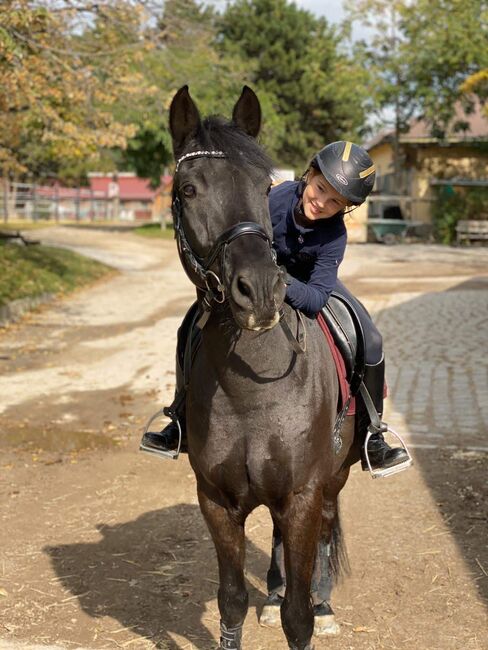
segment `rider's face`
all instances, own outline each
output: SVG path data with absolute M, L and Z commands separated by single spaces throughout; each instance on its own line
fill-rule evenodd
M 311 220 L 317 220 L 331 217 L 346 208 L 349 204 L 347 200 L 329 184 L 323 175 L 319 172 L 313 169 L 308 173 L 307 183 L 303 195 L 303 211 L 306 217 Z

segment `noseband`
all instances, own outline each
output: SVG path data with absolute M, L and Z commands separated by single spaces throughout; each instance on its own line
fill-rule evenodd
M 209 311 L 213 302 L 222 303 L 226 300 L 226 292 L 222 281 L 227 247 L 238 238 L 247 235 L 257 236 L 267 242 L 273 259 L 276 263 L 276 254 L 271 245 L 271 241 L 264 228 L 255 222 L 241 222 L 225 230 L 216 240 L 206 257 L 200 257 L 194 252 L 189 243 L 185 233 L 182 221 L 182 205 L 178 194 L 173 192 L 172 210 L 175 233 L 179 255 L 184 268 L 189 278 L 200 290 L 205 291 L 204 305 Z M 226 158 L 226 154 L 221 151 L 194 151 L 186 154 L 179 158 L 176 165 L 175 176 L 181 164 L 186 160 L 198 158 Z M 220 276 L 210 268 L 219 260 Z

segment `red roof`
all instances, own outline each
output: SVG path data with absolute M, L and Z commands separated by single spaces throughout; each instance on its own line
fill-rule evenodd
M 141 200 L 152 201 L 158 192 L 158 189 L 151 189 L 149 180 L 140 178 L 133 174 L 125 173 L 119 173 L 116 178 L 120 200 Z M 95 191 L 101 191 L 112 195 L 113 189 L 109 186 L 115 182 L 113 174 L 102 175 L 103 174 L 89 174 L 89 181 L 91 189 Z M 163 176 L 161 179 L 161 186 L 167 185 L 173 178 L 169 176 Z
M 45 198 L 56 199 L 101 199 L 112 198 L 118 194 L 121 201 L 135 200 L 152 202 L 154 198 L 162 189 L 167 191 L 174 177 L 167 175 L 161 176 L 161 186 L 154 190 L 149 187 L 149 180 L 140 178 L 131 173 L 118 173 L 117 178 L 117 185 L 115 183 L 113 174 L 104 174 L 94 173 L 89 175 L 89 187 L 74 188 L 61 186 L 58 182 L 48 186 L 36 186 L 36 194 Z

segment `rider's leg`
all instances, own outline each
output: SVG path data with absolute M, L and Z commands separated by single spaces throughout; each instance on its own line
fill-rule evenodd
M 176 451 L 179 444 L 180 434 L 178 425 L 176 421 L 172 420 L 159 432 L 146 431 L 141 439 L 140 448 L 143 451 L 148 451 L 152 453 L 160 453 L 163 455 L 167 452 Z M 180 396 L 182 401 L 176 410 L 176 414 L 181 430 L 182 441 L 181 441 L 180 452 L 187 452 L 185 418 L 185 399 L 181 392 L 184 386 L 182 369 L 177 354 L 176 361 L 176 379 L 175 402 Z
M 388 425 L 382 421 L 382 426 L 381 431 L 373 433 L 368 442 L 367 452 L 372 469 L 387 468 L 395 466 L 408 460 L 408 455 L 404 448 L 400 447 L 390 447 L 384 439 L 383 434 L 388 431 Z M 363 381 L 371 397 L 376 410 L 381 421 L 383 410 L 384 388 L 385 382 L 385 365 L 384 356 L 377 364 L 366 364 Z M 369 470 L 367 463 L 363 449 L 362 462 L 362 466 L 363 470 Z
M 335 291 L 346 298 L 349 303 L 353 306 L 362 326 L 364 336 L 365 356 L 365 372 L 363 381 L 372 399 L 380 419 L 383 414 L 383 406 L 385 375 L 385 365 L 383 351 L 382 337 L 364 306 L 341 282 L 337 281 Z M 391 448 L 384 439 L 383 433 L 388 430 L 387 424 L 382 422 L 381 431 L 373 433 L 368 442 L 368 456 L 372 469 L 385 469 L 400 464 L 408 459 L 408 455 L 402 447 Z M 362 467 L 364 471 L 368 469 L 363 448 Z
M 187 452 L 186 435 L 185 396 L 185 379 L 184 375 L 185 353 L 192 355 L 198 346 L 200 336 L 200 332 L 194 324 L 196 311 L 199 306 L 195 302 L 187 313 L 177 333 L 176 370 L 176 387 L 174 404 L 177 404 L 175 411 L 181 429 L 182 437 L 180 452 Z M 146 432 L 141 441 L 141 450 L 156 453 L 174 452 L 178 447 L 180 435 L 178 425 L 173 419 L 161 432 Z M 191 346 L 188 346 L 188 339 L 191 335 Z
M 285 594 L 286 584 L 286 578 L 284 562 L 284 552 L 282 536 L 278 526 L 274 523 L 273 530 L 272 545 L 270 566 L 267 573 L 267 587 L 268 595 L 259 619 L 259 623 L 266 627 L 281 627 L 280 609 Z

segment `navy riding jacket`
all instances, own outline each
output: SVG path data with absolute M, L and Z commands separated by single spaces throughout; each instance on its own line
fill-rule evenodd
M 291 279 L 286 292 L 286 301 L 292 306 L 309 315 L 315 315 L 323 308 L 336 284 L 339 265 L 343 259 L 347 240 L 347 233 L 342 213 L 326 219 L 321 219 L 311 223 L 310 227 L 303 227 L 295 221 L 295 210 L 301 197 L 303 183 L 287 181 L 271 189 L 269 196 L 269 206 L 273 229 L 273 246 L 276 251 L 278 264 L 285 266 Z

